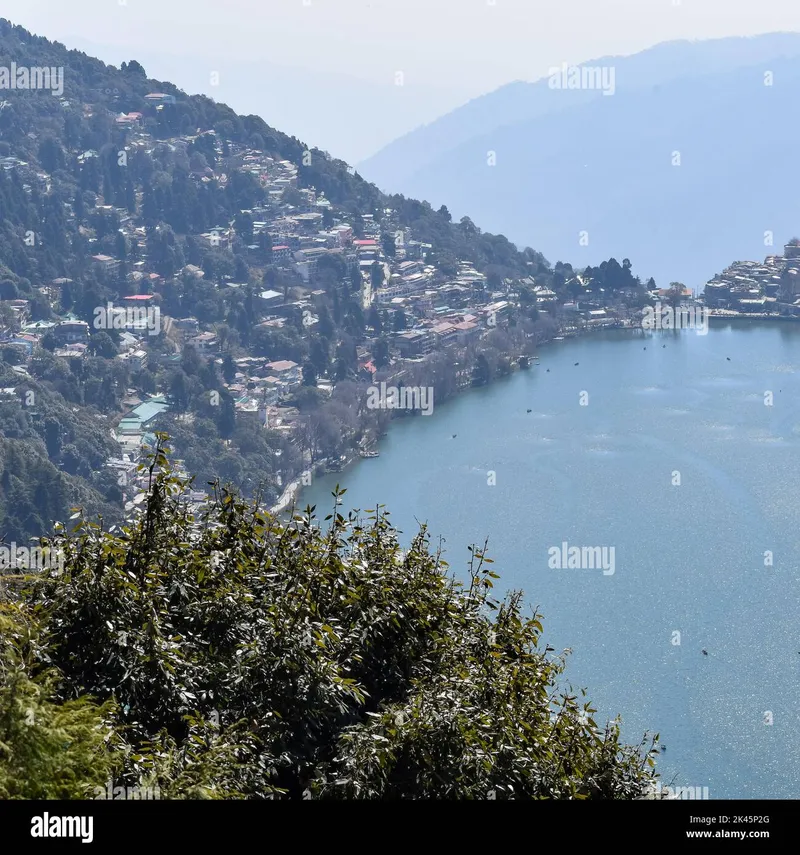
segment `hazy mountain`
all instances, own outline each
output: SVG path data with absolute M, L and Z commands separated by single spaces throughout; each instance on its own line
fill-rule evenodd
M 566 258 L 593 263 L 610 255 L 629 254 L 640 270 L 663 280 L 680 278 L 695 288 L 733 258 L 766 255 L 764 232 L 771 229 L 779 243 L 800 229 L 800 212 L 786 190 L 796 115 L 790 106 L 800 83 L 800 34 L 774 34 L 758 38 L 666 43 L 630 58 L 603 58 L 586 64 L 614 69 L 614 95 L 610 98 L 597 90 L 552 90 L 546 81 L 508 85 L 399 140 L 359 166 L 361 174 L 385 188 L 448 206 L 455 217 L 467 213 L 482 227 L 500 231 L 522 244 L 533 243 L 552 260 Z M 580 232 L 588 232 L 588 246 L 580 245 Z M 490 152 L 495 152 L 496 166 L 489 166 Z
M 381 84 L 333 71 L 323 73 L 300 66 L 288 67 L 272 63 L 260 57 L 237 60 L 215 56 L 165 54 L 97 44 L 74 37 L 69 45 L 117 66 L 131 58 L 141 62 L 148 74 L 157 79 L 170 80 L 185 91 L 201 93 L 228 104 L 239 113 L 260 115 L 273 126 L 301 139 L 313 140 L 319 147 L 353 163 L 373 153 L 404 132 L 434 118 L 464 99 L 464 93 L 434 86 L 396 85 L 393 78 Z

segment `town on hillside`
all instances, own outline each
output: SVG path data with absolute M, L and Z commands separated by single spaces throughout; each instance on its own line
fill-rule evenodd
M 473 262 L 439 253 L 391 209 L 354 215 L 338 208 L 313 187 L 298 185 L 298 166 L 207 130 L 163 139 L 150 133 L 144 112 L 122 112 L 112 119 L 124 142 L 118 160 L 125 165 L 141 157 L 184 162 L 194 186 L 212 185 L 221 192 L 247 175 L 261 190 L 261 201 L 199 234 L 186 234 L 195 249 L 179 261 L 171 230 L 152 222 L 152 199 L 128 182 L 123 206 L 104 181 L 93 211 L 82 211 L 78 233 L 88 244 L 93 275 L 118 295 L 80 318 L 70 298 L 73 280 L 62 276 L 39 286 L 36 302 L 3 292 L 0 307 L 0 347 L 21 383 L 1 390 L 5 399 L 21 399 L 32 365 L 45 349 L 77 375 L 88 354 L 114 362 L 113 383 L 125 385 L 116 411 L 103 415 L 116 449 L 104 462 L 116 479 L 126 513 L 134 511 L 146 498 L 146 474 L 139 469 L 160 430 L 184 428 L 200 438 L 213 432 L 206 417 L 213 407 L 227 409 L 216 424 L 227 447 L 235 425 L 266 430 L 278 438 L 267 490 L 276 510 L 288 506 L 299 487 L 320 471 L 339 470 L 357 455 L 367 456 L 394 413 L 366 411 L 366 386 L 378 382 L 431 385 L 438 402 L 464 388 L 533 364 L 536 347 L 549 340 L 596 328 L 638 325 L 643 305 L 656 300 L 688 301 L 693 293 L 684 287 L 660 289 L 633 276 L 627 258 L 580 271 L 560 262 L 553 269 L 532 251 L 525 275 L 503 276 L 492 270 L 479 271 Z M 246 314 L 257 321 L 247 342 L 224 318 L 186 314 L 175 291 L 209 287 L 226 293 L 245 292 Z M 3 172 L 30 194 L 48 194 L 53 177 L 38 164 L 10 155 L 0 159 Z M 187 362 L 200 374 L 205 363 L 224 378 L 220 389 L 206 381 L 206 414 L 188 407 Z M 153 116 L 174 105 L 176 96 L 153 92 L 144 99 Z M 97 171 L 101 152 L 89 149 L 76 155 L 81 174 Z M 308 359 L 296 356 L 291 341 L 301 335 L 310 342 Z M 709 293 L 733 295 L 740 286 L 709 283 Z M 191 499 L 200 507 L 207 499 L 206 490 L 196 484 Z M 84 118 L 92 120 L 103 107 L 84 104 Z M 313 403 L 332 401 L 326 417 L 308 405 Z M 346 292 L 351 304 L 344 318 L 339 295 Z M 76 219 L 75 204 L 65 206 L 67 219 Z M 254 490 L 260 473 L 250 473 L 250 485 Z M 466 217 L 461 227 L 479 233 Z M 209 257 L 229 259 L 215 268 Z
M 767 317 L 800 318 L 800 239 L 794 237 L 784 248 L 783 255 L 768 255 L 762 263 L 754 261 L 737 261 L 711 279 L 705 286 L 704 301 L 712 315 L 735 317 L 739 315 L 753 315 Z

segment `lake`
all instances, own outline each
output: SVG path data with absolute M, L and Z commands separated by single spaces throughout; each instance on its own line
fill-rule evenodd
M 520 588 L 544 616 L 544 639 L 558 649 L 573 649 L 565 676 L 575 687 L 586 687 L 602 721 L 621 714 L 625 739 L 637 742 L 644 731 L 659 732 L 666 749 L 657 766 L 667 784 L 708 787 L 710 798 L 799 797 L 800 584 L 800 326 L 786 322 L 713 322 L 706 336 L 690 331 L 647 334 L 615 330 L 547 345 L 538 366 L 435 407 L 433 415 L 396 420 L 380 445 L 380 457 L 318 480 L 301 494 L 301 505 L 317 504 L 320 518 L 330 512 L 334 484 L 348 488 L 344 508 L 387 506 L 406 543 L 422 521 L 428 523 L 435 542 L 441 536 L 453 572 L 465 576 L 469 545 L 489 539 L 489 552 L 503 588 Z M 614 548 L 613 570 L 551 568 L 551 547 L 560 554 L 562 545 Z

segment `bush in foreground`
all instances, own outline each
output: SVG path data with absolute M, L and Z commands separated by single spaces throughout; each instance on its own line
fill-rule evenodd
M 41 702 L 80 720 L 73 730 L 53 719 L 63 745 L 87 759 L 103 744 L 103 763 L 73 762 L 73 785 L 60 793 L 68 798 L 83 784 L 88 792 L 106 774 L 121 786 L 158 787 L 163 798 L 634 798 L 644 795 L 653 779 L 654 741 L 622 745 L 617 721 L 598 728 L 589 701 L 558 688 L 566 660 L 542 647 L 539 615 L 524 616 L 520 592 L 494 599 L 491 562 L 481 549 L 472 548 L 467 583 L 456 581 L 423 527 L 405 552 L 382 508 L 345 518 L 335 510 L 321 528 L 310 509 L 286 523 L 219 487 L 208 510 L 195 519 L 187 506 L 185 486 L 171 471 L 163 436 L 150 467 L 150 488 L 142 515 L 129 526 L 108 532 L 80 517 L 50 545 L 65 550 L 64 570 L 36 578 L 18 603 L 4 606 L 36 642 L 12 642 L 17 672 L 40 686 Z M 3 725 L 9 714 L 9 673 L 4 668 L 0 705 L 0 788 L 23 797 L 44 791 L 56 769 L 43 762 L 33 771 L 42 782 L 27 789 L 14 782 L 23 766 L 8 766 Z M 42 754 L 58 751 L 52 738 L 41 743 Z

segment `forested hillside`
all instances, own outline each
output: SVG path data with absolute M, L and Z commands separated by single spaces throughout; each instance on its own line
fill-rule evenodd
M 62 97 L 48 90 L 4 90 L 0 120 L 0 328 L 20 332 L 12 308 L 16 301 L 27 300 L 28 322 L 52 323 L 68 313 L 91 324 L 97 306 L 151 288 L 138 287 L 131 275 L 140 261 L 157 275 L 156 295 L 165 313 L 197 317 L 202 324 L 225 323 L 248 352 L 302 361 L 311 348 L 297 330 L 275 331 L 256 328 L 263 314 L 253 301 L 261 280 L 278 289 L 295 283 L 286 273 L 268 264 L 268 238 L 261 238 L 262 258 L 244 250 L 248 225 L 239 212 L 269 203 L 268 194 L 230 148 L 243 146 L 297 166 L 297 188 L 314 188 L 357 226 L 361 216 L 393 207 L 396 224 L 432 245 L 431 256 L 447 268 L 463 258 L 483 270 L 494 266 L 499 274 L 519 274 L 544 261 L 533 252 L 519 253 L 504 238 L 480 233 L 471 223 L 451 224 L 448 213 L 402 197 L 387 198 L 341 163 L 272 128 L 257 116 L 242 117 L 204 97 L 189 97 L 167 82 L 147 80 L 144 69 L 134 60 L 119 70 L 2 21 L 0 25 L 0 65 L 64 68 Z M 121 513 L 120 487 L 102 463 L 111 452 L 110 428 L 123 411 L 127 389 L 154 393 L 164 378 L 151 367 L 136 376 L 118 359 L 118 334 L 92 331 L 89 352 L 84 359 L 59 359 L 50 333 L 35 337 L 27 359 L 7 340 L 0 353 L 3 379 L 0 499 L 0 531 L 20 538 L 41 533 L 76 504 L 114 516 Z M 269 478 L 281 438 L 249 435 L 230 447 L 219 435 L 230 415 L 222 380 L 199 359 L 187 354 L 165 382 L 190 402 L 215 389 L 223 394 L 223 406 L 207 412 L 217 420 L 199 431 L 176 422 L 170 426 L 184 457 L 201 478 L 240 477 L 247 488 Z M 342 310 L 331 320 L 321 370 L 341 346 L 340 326 L 360 337 L 365 323 L 360 311 L 341 290 Z M 240 229 L 231 252 L 211 246 L 196 237 L 214 227 L 226 227 L 236 219 Z M 117 115 L 142 113 L 141 127 L 156 143 L 151 151 L 133 138 L 132 128 L 114 121 Z M 162 335 L 149 346 L 167 357 L 179 348 Z M 115 258 L 120 264 L 111 274 L 92 261 L 98 254 Z M 175 96 L 175 103 L 153 105 L 144 96 L 154 92 Z M 204 272 L 202 280 L 186 276 L 185 265 L 194 265 Z M 346 282 L 350 271 L 332 267 L 331 277 Z M 225 180 L 206 177 L 212 167 L 224 167 Z M 247 285 L 239 290 L 218 287 L 229 279 Z M 181 149 L 173 141 L 188 134 L 194 140 Z
M 579 277 L 569 263 L 552 266 L 532 248 L 520 251 L 504 237 L 485 233 L 466 216 L 455 223 L 446 207 L 381 193 L 346 164 L 269 126 L 258 116 L 241 116 L 206 97 L 188 95 L 167 82 L 151 80 L 135 59 L 115 68 L 1 21 L 0 62 L 2 66 L 52 70 L 49 87 L 5 89 L 0 107 L 0 343 L 2 459 L 16 461 L 0 482 L 0 535 L 21 538 L 40 535 L 75 504 L 116 521 L 144 496 L 135 465 L 157 427 L 171 434 L 183 471 L 196 475 L 200 490 L 217 478 L 276 500 L 287 484 L 356 454 L 382 433 L 391 414 L 366 406 L 366 383 L 403 376 L 433 386 L 440 401 L 473 382 L 483 384 L 525 362 L 538 343 L 556 334 L 558 305 L 584 296 L 586 312 L 621 297 L 623 309 L 642 305 L 646 291 L 627 260 L 606 262 Z M 12 442 L 24 444 L 24 460 L 12 454 Z M 136 312 L 156 323 L 143 327 Z

